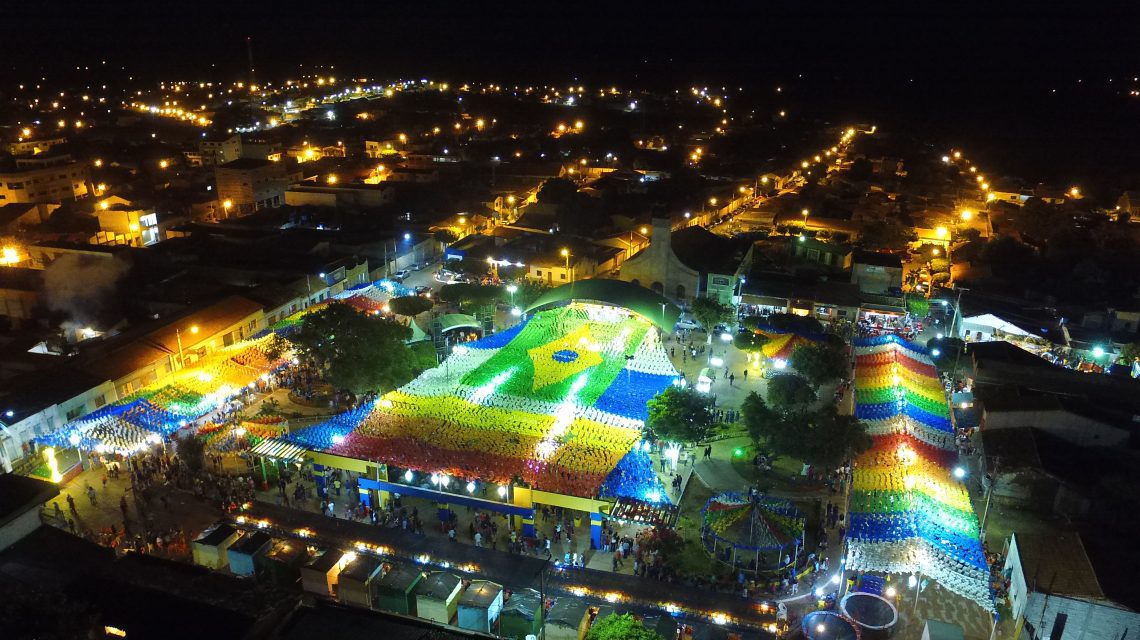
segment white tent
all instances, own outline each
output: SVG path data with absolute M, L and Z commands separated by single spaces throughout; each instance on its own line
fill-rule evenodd
M 983 314 L 976 316 L 963 318 L 961 322 L 961 335 L 969 334 L 973 335 L 980 331 L 988 339 L 997 331 L 1016 336 L 1027 336 L 1032 334 L 992 314 Z

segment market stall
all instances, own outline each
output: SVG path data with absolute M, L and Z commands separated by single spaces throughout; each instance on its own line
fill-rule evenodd
M 532 589 L 523 589 L 510 592 L 504 604 L 500 617 L 499 635 L 510 640 L 525 640 L 528 635 L 539 635 L 541 630 L 543 609 L 541 596 L 539 592 Z
M 545 626 L 546 640 L 583 640 L 590 623 L 590 607 L 584 599 L 575 597 L 564 596 L 557 599 L 548 611 Z
M 418 617 L 444 624 L 450 624 L 457 614 L 459 598 L 463 588 L 463 584 L 459 577 L 447 572 L 432 572 L 416 586 L 415 593 L 417 612 Z
M 350 562 L 357 555 L 353 552 L 345 553 L 335 549 L 328 549 L 311 558 L 300 570 L 303 590 L 316 595 L 327 597 L 335 597 L 339 579 L 339 575 L 346 563 L 346 556 Z
M 192 542 L 192 557 L 195 564 L 218 570 L 228 567 L 228 557 L 227 552 L 230 546 L 241 536 L 241 532 L 227 524 L 219 523 L 205 530 L 202 535 Z
M 272 542 L 271 536 L 261 531 L 248 532 L 230 547 L 227 552 L 230 570 L 236 575 L 249 577 L 255 575 L 262 556 L 269 550 Z
M 416 588 L 424 576 L 423 572 L 408 566 L 386 564 L 380 576 L 371 581 L 371 601 L 373 609 L 388 611 L 413 616 L 417 616 Z
M 310 555 L 306 546 L 287 539 L 274 539 L 270 548 L 265 554 L 262 561 L 268 578 L 272 583 L 285 588 L 295 588 L 301 578 L 300 569 L 309 559 Z
M 338 583 L 338 599 L 341 603 L 366 608 L 371 608 L 371 582 L 380 572 L 382 568 L 381 562 L 374 557 L 367 555 L 360 555 L 345 565 L 339 576 Z
M 458 624 L 459 628 L 486 633 L 491 633 L 496 629 L 496 625 L 503 607 L 503 586 L 492 582 L 483 580 L 473 580 L 460 597 L 458 607 Z

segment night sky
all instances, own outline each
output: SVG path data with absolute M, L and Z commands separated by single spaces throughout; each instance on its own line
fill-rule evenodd
M 245 36 L 253 36 L 256 65 L 262 78 L 298 74 L 302 66 L 335 65 L 337 74 L 387 79 L 413 77 L 517 83 L 599 82 L 672 89 L 693 84 L 743 86 L 759 95 L 778 84 L 788 87 L 782 97 L 802 112 L 825 118 L 921 125 L 932 139 L 960 140 L 975 149 L 993 143 L 995 160 L 1037 175 L 1050 169 L 1043 157 L 1062 147 L 1072 160 L 1066 174 L 1092 172 L 1092 165 L 1139 148 L 1140 99 L 1120 99 L 1140 73 L 1140 20 L 1126 2 L 854 3 L 734 2 L 722 3 L 630 2 L 310 2 L 203 1 L 190 3 L 65 0 L 58 11 L 43 11 L 39 2 L 7 7 L 0 34 L 12 54 L 1 61 L 12 80 L 44 75 L 57 80 L 74 67 L 108 61 L 108 72 L 124 65 L 136 79 L 234 80 L 246 78 Z

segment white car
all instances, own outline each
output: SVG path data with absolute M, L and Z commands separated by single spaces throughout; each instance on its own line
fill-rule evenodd
M 690 318 L 680 317 L 675 325 L 675 329 L 686 329 L 688 330 L 697 329 L 699 326 L 695 321 Z
M 393 279 L 399 282 L 401 282 L 411 274 L 411 271 L 408 269 L 403 269 L 398 271 L 393 275 Z

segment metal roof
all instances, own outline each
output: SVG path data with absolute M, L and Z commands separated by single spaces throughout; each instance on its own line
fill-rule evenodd
M 528 313 L 541 307 L 578 300 L 604 303 L 628 309 L 644 317 L 664 332 L 671 333 L 681 313 L 680 309 L 666 298 L 648 289 L 625 281 L 608 279 L 587 279 L 566 284 L 546 292 L 526 309 Z
M 275 438 L 271 438 L 263 441 L 252 449 L 251 453 L 255 455 L 268 457 L 286 461 L 300 461 L 307 450 L 294 444 Z

